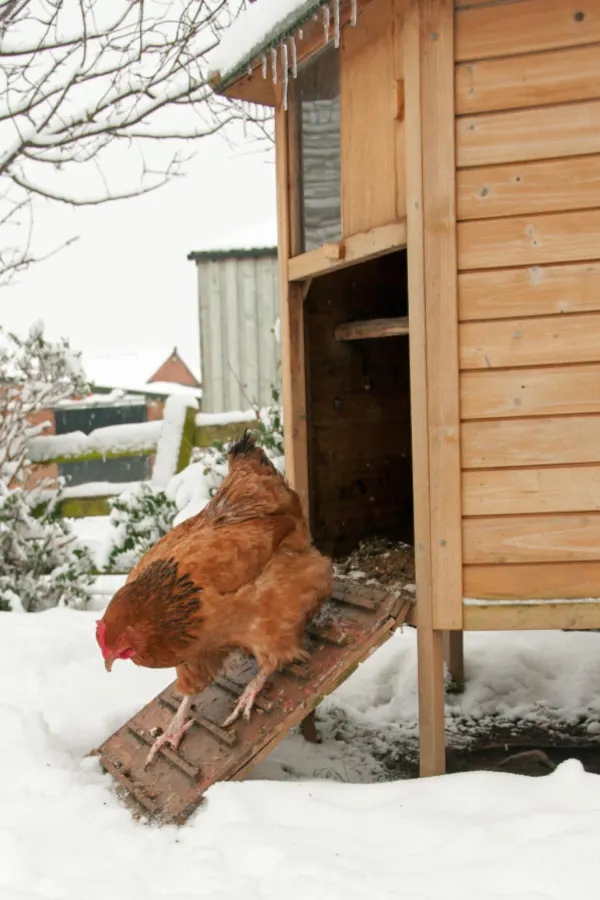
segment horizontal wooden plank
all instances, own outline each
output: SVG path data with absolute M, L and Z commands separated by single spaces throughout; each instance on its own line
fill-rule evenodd
M 477 419 L 564 415 L 600 412 L 600 366 L 596 364 L 578 366 L 536 369 L 469 372 L 461 374 L 461 415 L 464 420 Z
M 314 250 L 289 259 L 288 264 L 288 277 L 290 281 L 302 281 L 314 276 L 337 270 L 359 262 L 368 260 L 406 247 L 406 221 L 403 220 L 349 236 L 343 240 L 343 252 L 340 257 L 335 259 L 331 257 L 330 245 L 325 245 Z
M 570 158 L 537 162 L 516 163 L 509 165 L 464 169 L 457 171 L 457 208 L 459 220 L 538 214 L 600 207 L 600 154 L 574 159 Z
M 493 603 L 482 605 L 465 605 L 463 620 L 465 630 L 499 631 L 512 630 L 583 630 L 600 628 L 600 602 L 579 602 L 575 600 L 570 602 L 556 603 L 528 603 L 521 605 L 512 604 L 508 605 Z
M 563 416 L 543 418 L 496 420 L 466 422 L 461 425 L 461 462 L 463 469 L 496 468 L 594 463 L 600 463 L 600 416 L 596 415 L 581 416 Z
M 600 597 L 600 562 L 563 563 L 485 566 L 465 566 L 463 572 L 465 597 L 496 600 L 511 599 L 564 599 Z
M 532 107 L 600 98 L 600 45 L 595 44 L 582 47 L 460 64 L 456 66 L 455 79 L 455 107 L 457 115 Z
M 600 100 L 562 105 L 461 117 L 456 121 L 457 164 L 458 168 L 575 156 L 600 152 Z
M 367 320 L 343 323 L 335 328 L 334 335 L 337 341 L 348 341 L 408 335 L 409 331 L 409 324 L 408 317 L 398 317 Z
M 521 319 L 462 323 L 459 327 L 460 369 L 504 368 L 594 362 L 600 361 L 600 313 Z
M 594 0 L 580 0 L 575 4 L 569 0 L 527 0 L 505 4 L 487 4 L 480 6 L 462 1 L 459 5 L 469 7 L 456 11 L 455 56 L 458 61 L 474 60 L 550 50 L 555 48 L 577 46 L 600 41 L 600 9 Z
M 473 470 L 463 472 L 462 484 L 463 516 L 486 516 L 569 512 L 580 513 L 600 510 L 600 467 L 596 465 L 540 468 L 502 469 L 477 471 Z
M 589 513 L 584 515 L 540 515 L 479 518 L 464 518 L 463 523 L 463 560 L 465 564 L 560 562 L 586 560 L 600 560 L 600 513 Z
M 600 247 L 600 209 L 503 219 L 461 222 L 457 227 L 459 270 L 536 265 L 548 263 L 581 261 L 597 257 Z
M 540 266 L 525 268 L 467 272 L 459 274 L 459 317 L 462 321 L 585 312 L 600 311 L 600 261 L 572 264 Z

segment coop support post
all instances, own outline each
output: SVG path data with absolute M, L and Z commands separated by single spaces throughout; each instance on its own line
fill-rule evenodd
M 419 736 L 420 752 L 420 775 L 426 777 L 445 773 L 445 700 L 444 677 L 444 650 L 443 633 L 419 622 L 417 629 L 418 653 Z
M 465 686 L 464 665 L 464 633 L 461 631 L 448 631 L 444 633 L 444 652 L 446 664 L 451 678 L 451 684 L 449 690 L 456 693 L 462 692 Z

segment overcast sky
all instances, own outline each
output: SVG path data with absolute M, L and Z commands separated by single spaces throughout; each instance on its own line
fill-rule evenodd
M 37 206 L 35 226 L 38 235 L 57 242 L 79 234 L 79 240 L 50 259 L 19 275 L 17 282 L 0 290 L 0 323 L 8 328 L 22 333 L 36 319 L 44 319 L 48 337 L 64 336 L 87 357 L 122 356 L 127 350 L 152 350 L 166 358 L 175 345 L 195 372 L 199 364 L 199 342 L 195 266 L 186 259 L 188 252 L 235 243 L 238 234 L 261 245 L 270 234 L 275 239 L 275 188 L 274 155 L 261 144 L 243 140 L 241 133 L 236 131 L 234 148 L 221 135 L 199 140 L 194 160 L 186 166 L 189 174 L 149 195 L 104 206 L 74 209 L 48 203 Z

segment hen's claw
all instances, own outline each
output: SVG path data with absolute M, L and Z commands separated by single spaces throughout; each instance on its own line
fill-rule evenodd
M 144 764 L 144 770 L 146 770 L 156 757 L 162 747 L 168 744 L 176 752 L 184 735 L 195 722 L 191 719 L 178 728 L 171 727 L 157 738 L 151 748 Z
M 241 695 L 237 703 L 229 717 L 223 723 L 223 727 L 227 727 L 237 720 L 241 714 L 247 722 L 250 718 L 251 712 L 256 697 L 265 685 L 270 673 L 263 674 L 259 674 L 250 681 Z

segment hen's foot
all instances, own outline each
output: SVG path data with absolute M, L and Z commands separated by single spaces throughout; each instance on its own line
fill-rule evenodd
M 243 714 L 243 718 L 248 721 L 257 695 L 263 688 L 268 678 L 270 673 L 262 674 L 260 673 L 250 681 L 241 695 L 234 709 L 228 718 L 223 722 L 223 727 L 229 726 Z
M 152 763 L 162 747 L 168 744 L 176 752 L 184 735 L 194 723 L 194 720 L 189 720 L 176 730 L 169 729 L 158 737 L 152 746 L 145 763 L 144 768 L 146 769 Z
M 162 747 L 166 745 L 170 745 L 173 751 L 177 751 L 182 738 L 195 721 L 192 719 L 185 721 L 192 705 L 193 697 L 184 697 L 177 712 L 166 731 L 157 738 L 151 748 L 144 766 L 145 770 L 152 763 Z

